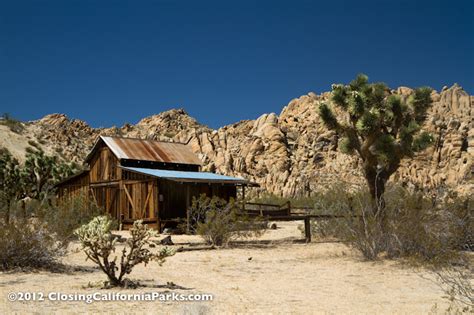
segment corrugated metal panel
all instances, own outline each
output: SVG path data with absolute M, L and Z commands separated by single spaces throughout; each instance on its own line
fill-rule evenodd
M 101 138 L 105 143 L 119 159 L 129 159 L 160 162 L 171 163 L 189 164 L 196 165 L 201 165 L 201 162 L 189 146 L 181 143 L 163 142 L 151 140 L 129 138 L 109 137 L 101 136 Z
M 210 182 L 223 183 L 246 184 L 251 184 L 247 180 L 240 178 L 233 177 L 221 175 L 213 173 L 205 172 L 190 172 L 180 171 L 164 170 L 143 168 L 127 167 L 122 167 L 123 169 L 155 177 L 173 180 L 179 181 L 196 182 Z

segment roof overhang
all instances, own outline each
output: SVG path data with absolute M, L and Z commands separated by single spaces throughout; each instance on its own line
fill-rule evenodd
M 142 168 L 130 167 L 118 166 L 121 168 L 128 171 L 154 177 L 180 182 L 201 183 L 210 183 L 229 184 L 237 186 L 248 186 L 259 187 L 258 183 L 251 182 L 242 178 L 228 176 L 207 172 L 198 172 L 182 171 L 166 170 L 156 169 Z
M 84 169 L 70 176 L 63 179 L 54 185 L 53 187 L 57 187 L 70 181 L 71 180 L 76 178 L 84 174 L 85 173 L 89 172 L 89 169 Z

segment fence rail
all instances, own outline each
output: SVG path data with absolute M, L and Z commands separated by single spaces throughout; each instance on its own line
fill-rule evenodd
M 319 220 L 343 218 L 347 218 L 348 216 L 343 215 L 323 214 L 312 214 L 310 213 L 313 208 L 307 207 L 292 207 L 290 202 L 287 202 L 281 205 L 261 203 L 245 203 L 244 201 L 242 207 L 246 214 L 250 216 L 262 217 L 263 220 L 278 221 L 296 221 L 300 220 L 304 221 L 305 238 L 306 242 L 311 242 L 311 220 Z M 350 215 L 349 217 L 360 217 L 356 215 Z

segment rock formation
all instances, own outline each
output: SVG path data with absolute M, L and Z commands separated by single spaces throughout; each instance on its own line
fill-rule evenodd
M 127 124 L 120 128 L 92 128 L 82 121 L 69 119 L 63 114 L 53 114 L 36 121 L 26 123 L 23 135 L 38 142 L 50 152 L 55 152 L 67 160 L 81 162 L 93 144 L 98 135 L 118 135 L 189 143 L 202 160 L 204 170 L 248 178 L 262 185 L 256 192 L 268 192 L 283 196 L 309 195 L 316 190 L 326 187 L 337 180 L 356 185 L 363 183 L 358 158 L 345 155 L 337 151 L 338 137 L 324 127 L 317 113 L 317 104 L 329 97 L 329 93 L 316 94 L 309 93 L 291 101 L 278 115 L 274 113 L 265 114 L 255 120 L 242 121 L 214 130 L 200 124 L 181 109 L 169 111 L 143 119 L 135 125 Z M 474 155 L 474 98 L 457 85 L 432 94 L 434 103 L 424 128 L 436 136 L 436 144 L 412 159 L 403 161 L 402 166 L 391 180 L 430 188 L 448 185 L 464 193 L 472 193 L 474 189 L 473 179 L 474 171 L 473 159 Z M 413 91 L 405 86 L 394 91 L 404 97 L 408 97 Z

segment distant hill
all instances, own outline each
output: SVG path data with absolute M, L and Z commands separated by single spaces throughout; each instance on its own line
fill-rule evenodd
M 175 109 L 145 118 L 135 125 L 127 124 L 121 127 L 105 128 L 93 128 L 81 120 L 72 120 L 62 114 L 52 114 L 35 121 L 20 123 L 20 129 L 13 131 L 0 120 L 0 146 L 5 147 L 20 160 L 24 159 L 25 151 L 31 141 L 37 142 L 47 153 L 57 155 L 66 160 L 81 163 L 99 135 L 116 135 L 173 141 L 188 142 L 203 161 L 204 169 L 229 175 L 242 176 L 260 183 L 263 191 L 285 196 L 306 195 L 337 180 L 341 180 L 354 184 L 362 183 L 357 159 L 343 154 L 337 151 L 338 136 L 324 127 L 316 111 L 316 104 L 328 98 L 329 93 L 316 94 L 309 93 L 291 101 L 278 115 L 274 113 L 265 114 L 255 120 L 242 121 L 214 130 L 201 124 L 181 109 Z M 474 118 L 474 97 L 469 95 L 458 84 L 432 94 L 434 104 L 424 128 L 437 136 L 436 144 L 411 160 L 404 161 L 402 166 L 392 179 L 411 185 L 418 185 L 433 189 L 445 184 L 465 193 L 474 192 Z M 405 98 L 413 92 L 410 88 L 401 87 L 395 91 Z

